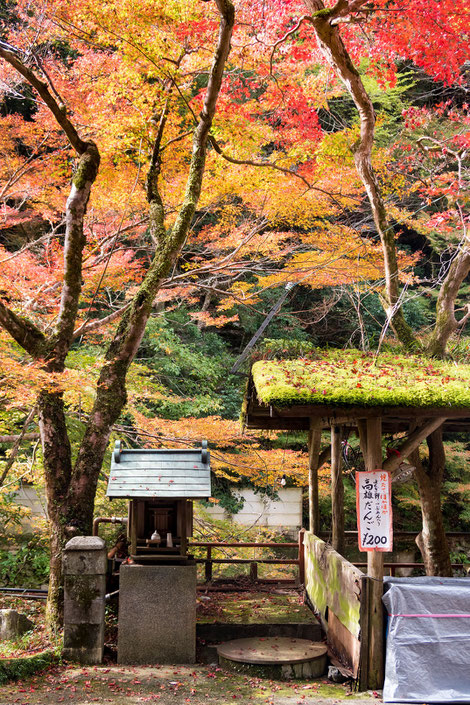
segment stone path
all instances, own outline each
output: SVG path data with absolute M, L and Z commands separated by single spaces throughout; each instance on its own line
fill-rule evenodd
M 328 705 L 350 701 L 357 705 L 373 705 L 383 701 L 372 693 L 350 694 L 347 687 L 330 684 L 324 680 L 291 682 L 271 681 L 226 672 L 214 666 L 173 666 L 125 667 L 113 665 L 87 668 L 67 667 L 58 667 L 43 674 L 24 681 L 0 686 L 0 705 L 95 705 L 140 705 L 146 703 L 162 705 L 226 705 L 237 702 L 249 705 Z

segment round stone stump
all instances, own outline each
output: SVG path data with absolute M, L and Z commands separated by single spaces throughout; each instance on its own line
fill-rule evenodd
M 226 669 L 259 677 L 281 680 L 319 678 L 326 672 L 327 658 L 327 649 L 324 644 L 304 639 L 300 639 L 280 637 L 253 638 L 239 639 L 223 643 L 217 647 L 219 658 L 219 664 Z

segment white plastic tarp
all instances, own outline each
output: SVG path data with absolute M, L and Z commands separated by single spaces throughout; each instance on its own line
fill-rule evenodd
M 383 599 L 388 615 L 387 630 L 385 679 L 383 695 L 384 702 L 397 703 L 470 703 L 470 578 L 430 578 L 385 578 Z

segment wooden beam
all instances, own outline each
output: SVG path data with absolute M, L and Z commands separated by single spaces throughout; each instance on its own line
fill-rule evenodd
M 135 555 L 137 552 L 137 518 L 138 520 L 137 511 L 137 500 L 130 500 L 130 521 L 129 519 L 130 526 L 130 551 L 131 555 Z
M 342 474 L 341 433 L 341 427 L 336 425 L 331 427 L 331 486 L 332 508 L 332 547 L 343 556 L 345 546 L 344 543 L 344 490 Z
M 398 448 L 400 455 L 394 455 L 383 462 L 383 469 L 393 473 L 405 459 L 417 449 L 423 440 L 440 427 L 446 419 L 446 417 L 442 416 L 428 421 L 423 425 L 417 428 L 410 435 L 402 446 Z
M 382 687 L 384 675 L 383 612 L 382 597 L 383 593 L 384 553 L 377 551 L 368 551 L 368 562 L 367 573 L 371 580 L 369 594 L 369 655 L 368 660 L 369 682 L 369 688 L 376 689 Z M 367 419 L 367 432 L 365 464 L 367 470 L 371 471 L 382 468 L 382 421 L 380 417 Z
M 308 439 L 309 467 L 309 528 L 312 533 L 317 535 L 320 530 L 319 500 L 318 475 L 322 427 L 316 420 L 312 419 L 310 423 L 310 427 Z
M 310 427 L 310 418 L 306 417 L 270 417 L 256 414 L 248 417 L 245 428 L 252 429 L 280 430 L 297 431 L 308 431 Z M 404 416 L 397 418 L 395 409 L 392 416 L 383 417 L 383 432 L 396 433 L 406 432 L 409 428 L 411 421 L 419 421 L 427 420 L 431 415 L 424 415 L 421 419 L 415 416 L 411 417 Z M 470 418 L 453 417 L 449 414 L 444 422 L 443 429 L 446 432 L 470 432 Z M 335 423 L 341 425 L 358 426 L 361 420 L 365 421 L 366 419 L 359 419 L 356 417 L 343 417 L 335 417 Z M 314 417 L 321 421 L 323 429 L 330 429 L 331 418 Z
M 288 407 L 278 407 L 274 405 L 258 405 L 250 404 L 247 410 L 247 421 L 252 417 L 269 417 L 273 419 L 296 417 L 321 418 L 324 422 L 329 421 L 330 425 L 344 423 L 363 418 L 390 417 L 408 419 L 429 419 L 443 416 L 447 418 L 462 418 L 467 419 L 470 427 L 470 408 L 443 407 L 421 407 L 349 406 L 328 406 L 321 404 L 301 404 Z

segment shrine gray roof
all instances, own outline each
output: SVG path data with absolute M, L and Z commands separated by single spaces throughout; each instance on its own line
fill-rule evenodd
M 211 497 L 210 458 L 206 440 L 202 442 L 202 447 L 198 449 L 123 449 L 117 440 L 112 456 L 110 476 L 106 495 L 111 498 L 141 498 L 202 499 Z

